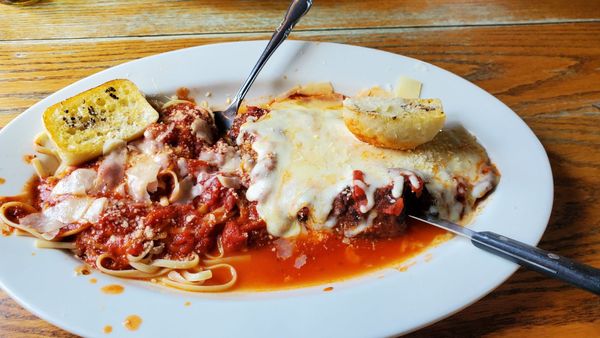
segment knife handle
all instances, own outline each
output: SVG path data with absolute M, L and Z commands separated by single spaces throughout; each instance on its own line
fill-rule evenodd
M 474 234 L 471 240 L 474 245 L 479 248 L 489 252 L 503 257 L 529 269 L 539 272 L 548 276 L 562 280 L 575 286 L 589 291 L 600 296 L 600 269 L 587 265 L 576 262 L 564 257 L 492 232 L 479 232 Z

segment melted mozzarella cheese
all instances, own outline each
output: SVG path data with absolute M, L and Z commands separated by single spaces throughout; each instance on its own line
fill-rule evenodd
M 200 153 L 198 159 L 205 161 L 210 164 L 219 167 L 220 172 L 234 172 L 238 170 L 240 166 L 240 157 L 238 152 L 236 148 L 228 145 L 224 143 L 218 143 L 216 148 L 204 151 Z
M 204 119 L 198 117 L 194 119 L 194 120 L 190 126 L 190 129 L 193 135 L 198 139 L 202 141 L 211 142 L 212 137 L 211 136 L 211 131 L 210 124 L 205 121 Z
M 88 197 L 70 197 L 60 202 L 55 205 L 45 209 L 40 213 L 34 213 L 21 218 L 18 222 L 23 226 L 28 227 L 40 233 L 46 239 L 51 240 L 58 234 L 60 229 L 70 224 L 81 223 L 97 223 L 108 202 L 107 198 L 104 197 L 96 199 Z
M 97 223 L 100 219 L 100 217 L 106 206 L 108 202 L 108 198 L 102 197 L 92 201 L 89 206 L 82 218 L 85 221 L 91 223 Z
M 84 219 L 84 215 L 94 200 L 93 198 L 86 197 L 82 198 L 70 198 L 60 202 L 53 206 L 44 210 L 43 213 L 47 218 L 55 220 L 65 224 L 76 223 Z
M 44 238 L 49 240 L 54 238 L 59 231 L 65 224 L 56 220 L 48 218 L 41 213 L 33 213 L 24 217 L 19 220 L 20 225 L 26 227 L 30 228 L 36 231 L 41 234 Z
M 161 167 L 161 165 L 148 156 L 141 154 L 134 159 L 131 167 L 126 172 L 128 190 L 129 194 L 137 202 L 150 201 L 150 196 L 148 191 L 153 192 L 157 187 L 158 182 L 157 177 Z
M 108 153 L 101 162 L 98 168 L 98 176 L 95 182 L 96 191 L 108 191 L 113 189 L 121 183 L 125 175 L 125 168 L 127 160 L 127 147 L 121 146 L 114 149 Z
M 66 194 L 77 195 L 85 195 L 93 186 L 96 179 L 97 175 L 96 171 L 91 169 L 77 169 L 59 181 L 53 189 L 51 195 L 62 195 Z
M 296 215 L 304 206 L 310 209 L 309 227 L 318 228 L 335 225 L 335 221 L 328 219 L 335 197 L 346 187 L 353 186 L 353 170 L 361 170 L 364 174 L 364 188 L 368 202 L 360 212 L 367 213 L 372 208 L 373 194 L 377 188 L 393 184 L 393 197 L 400 197 L 402 189 L 398 168 L 415 172 L 423 179 L 434 200 L 434 204 L 441 216 L 456 221 L 461 217 L 454 210 L 465 206 L 456 207 L 456 177 L 462 177 L 472 183 L 478 182 L 480 174 L 479 166 L 488 161 L 485 152 L 463 128 L 443 131 L 432 141 L 411 151 L 406 151 L 378 148 L 358 140 L 346 127 L 343 120 L 341 105 L 327 107 L 318 102 L 286 100 L 272 104 L 270 113 L 257 120 L 248 120 L 241 128 L 237 143 L 242 144 L 249 134 L 253 137 L 252 148 L 256 154 L 254 166 L 250 172 L 250 185 L 246 195 L 249 200 L 257 202 L 257 211 L 267 225 L 267 229 L 271 235 L 287 237 L 299 234 L 302 229 Z M 367 223 L 355 230 L 360 231 L 367 226 L 372 217 L 367 217 Z M 408 177 L 412 185 L 419 184 L 415 177 Z

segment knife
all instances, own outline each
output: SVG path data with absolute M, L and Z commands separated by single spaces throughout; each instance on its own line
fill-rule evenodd
M 600 296 L 600 270 L 591 266 L 576 262 L 564 257 L 518 241 L 496 233 L 487 231 L 481 232 L 477 232 L 451 222 L 439 219 L 429 215 L 419 217 L 412 215 L 408 216 L 412 218 L 443 229 L 471 240 L 472 244 L 479 248 L 509 260 L 529 269 L 571 284 L 577 287 L 591 292 Z

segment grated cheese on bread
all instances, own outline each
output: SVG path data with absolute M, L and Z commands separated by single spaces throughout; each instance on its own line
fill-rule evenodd
M 50 107 L 43 113 L 43 124 L 48 135 L 55 145 L 60 158 L 68 165 L 76 165 L 94 158 L 102 154 L 105 143 L 113 143 L 117 140 L 129 141 L 142 135 L 147 127 L 158 120 L 159 114 L 146 100 L 144 96 L 133 82 L 123 79 L 113 80 L 69 98 Z

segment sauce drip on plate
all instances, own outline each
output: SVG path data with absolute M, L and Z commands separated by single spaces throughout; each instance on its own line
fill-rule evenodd
M 126 317 L 124 321 L 123 322 L 123 326 L 127 329 L 131 331 L 134 331 L 140 328 L 142 322 L 142 318 L 137 315 L 131 315 L 127 317 Z
M 101 291 L 106 294 L 119 294 L 123 293 L 124 289 L 124 287 L 120 285 L 116 284 L 109 284 L 111 285 L 107 285 L 101 288 Z

